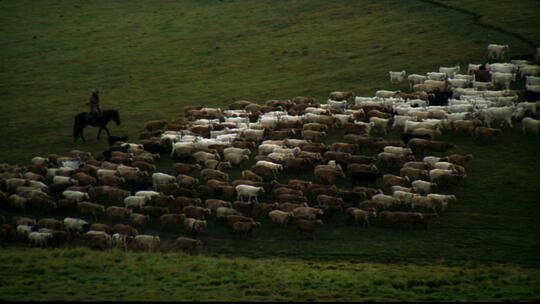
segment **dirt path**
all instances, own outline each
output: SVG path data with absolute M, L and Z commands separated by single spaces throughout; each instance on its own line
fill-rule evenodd
M 510 36 L 523 42 L 529 45 L 534 48 L 538 47 L 534 42 L 518 34 L 511 32 L 499 27 L 482 22 L 480 18 L 484 17 L 480 15 L 462 8 L 442 3 L 432 0 L 418 0 L 421 2 L 432 4 L 432 5 L 455 11 L 473 17 L 473 24 L 474 24 L 483 28 L 489 29 L 505 35 Z

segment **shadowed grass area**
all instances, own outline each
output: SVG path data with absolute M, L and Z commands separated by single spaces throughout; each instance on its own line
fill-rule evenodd
M 60 250 L 49 250 L 33 249 L 22 252 L 17 249 L 7 249 L 0 251 L 3 263 L 0 267 L 1 280 L 0 291 L 4 300 L 138 301 L 248 301 L 504 301 L 530 301 L 538 298 L 539 271 L 511 266 L 413 266 L 398 264 L 351 263 L 345 260 L 313 263 L 308 261 L 273 258 L 262 259 L 193 257 L 180 254 L 125 253 L 120 251 L 98 252 L 80 248 Z M 26 277 L 14 277 L 15 272 Z

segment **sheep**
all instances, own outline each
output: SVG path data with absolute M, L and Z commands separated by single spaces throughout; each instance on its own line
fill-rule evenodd
M 105 212 L 105 208 L 103 205 L 87 202 L 79 202 L 78 204 L 78 208 L 81 213 L 82 214 L 86 214 L 91 215 L 95 220 L 97 217 L 98 212 L 103 213 Z
M 151 251 L 158 247 L 160 243 L 160 238 L 159 236 L 147 235 L 138 235 L 133 238 L 131 245 L 132 243 L 132 248 L 137 249 L 145 249 L 149 251 Z
M 251 233 L 254 228 L 260 228 L 262 223 L 258 222 L 237 222 L 233 224 L 233 233 L 238 234 L 246 235 L 250 233 Z
M 522 119 L 522 130 L 525 135 L 528 131 L 536 136 L 538 136 L 540 128 L 540 120 L 536 120 L 532 118 L 528 117 L 526 117 Z
M 358 208 L 351 207 L 346 210 L 346 212 L 355 222 L 360 223 L 361 223 L 363 227 L 365 227 L 369 226 L 369 218 L 372 217 L 376 217 L 376 211 L 369 211 Z
M 201 169 L 201 165 L 199 164 L 193 164 L 179 163 L 175 163 L 172 165 L 172 169 L 177 173 L 175 174 L 185 174 L 189 175 L 190 174 L 195 170 L 199 170 Z
M 205 220 L 200 220 L 193 218 L 185 218 L 184 223 L 185 228 L 187 233 L 193 234 L 197 234 L 204 231 L 206 229 L 207 225 L 207 221 Z
M 176 177 L 171 175 L 159 172 L 157 172 L 152 174 L 152 179 L 154 187 L 158 184 L 172 184 L 176 182 Z
M 88 229 L 90 225 L 85 221 L 81 219 L 77 218 L 66 217 L 63 221 L 65 227 L 67 231 L 81 232 L 86 229 Z
M 424 181 L 422 180 L 415 180 L 410 184 L 418 190 L 418 192 L 424 195 L 425 195 L 431 192 L 437 185 L 436 183 Z
M 403 177 L 390 174 L 384 174 L 382 178 L 383 183 L 383 187 L 388 189 L 389 188 L 393 186 L 402 186 L 409 182 L 410 181 L 409 177 L 405 176 Z
M 244 196 L 248 196 L 248 202 L 253 196 L 258 204 L 258 194 L 261 193 L 265 193 L 264 188 L 262 187 L 257 187 L 246 185 L 238 185 L 235 187 L 237 194 L 237 200 L 241 200 Z
M 273 210 L 269 212 L 268 211 L 268 216 L 271 220 L 271 221 L 275 223 L 286 224 L 290 219 L 294 217 L 294 213 L 292 212 L 286 212 L 279 210 Z
M 404 70 L 400 72 L 391 71 L 389 72 L 390 78 L 390 82 L 393 83 L 398 83 L 402 81 L 406 75 L 406 71 Z
M 297 218 L 302 218 L 310 220 L 315 220 L 317 217 L 317 215 L 323 215 L 324 213 L 321 209 L 317 208 L 307 207 L 296 207 L 298 208 L 294 208 L 292 212 L 294 217 Z
M 229 207 L 218 207 L 216 210 L 216 218 L 225 218 L 229 215 L 242 215 L 241 213 L 234 209 Z
M 400 205 L 402 203 L 399 199 L 392 196 L 387 195 L 383 194 L 376 194 L 371 197 L 371 200 L 384 204 L 385 208 L 387 209 L 396 207 Z
M 90 199 L 90 197 L 88 193 L 77 191 L 76 191 L 67 190 L 62 192 L 63 197 L 74 200 L 78 202 L 82 201 L 84 199 Z
M 185 237 L 178 237 L 175 241 L 175 250 L 181 250 L 191 254 L 201 252 L 204 248 L 205 245 L 202 241 L 189 238 Z
M 143 206 L 149 201 L 149 197 L 147 196 L 140 196 L 134 195 L 136 196 L 128 196 L 124 198 L 124 204 L 125 208 L 131 208 L 136 207 L 140 209 Z
M 53 238 L 53 234 L 48 232 L 30 232 L 28 235 L 28 239 L 30 242 L 30 244 L 36 245 L 40 247 L 45 247 L 48 243 Z

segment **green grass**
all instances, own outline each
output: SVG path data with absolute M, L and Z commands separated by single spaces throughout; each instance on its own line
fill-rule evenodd
M 166 254 L 126 253 L 114 250 L 110 252 L 97 252 L 86 249 L 54 250 L 33 249 L 22 252 L 18 249 L 8 249 L 0 251 L 2 262 L 0 268 L 1 279 L 0 292 L 3 300 L 90 301 L 296 301 L 528 301 L 538 298 L 539 269 L 526 269 L 518 267 L 484 266 L 421 266 L 400 264 L 350 263 L 346 261 L 330 261 L 312 262 L 292 259 L 270 258 L 261 259 L 194 257 L 172 253 Z
M 405 69 L 409 74 L 436 71 L 439 66 L 485 62 L 487 43 L 510 44 L 510 55 L 530 54 L 531 46 L 514 37 L 476 25 L 470 15 L 419 1 L 299 1 L 191 1 L 123 1 L 105 2 L 69 1 L 1 1 L 0 36 L 0 163 L 27 165 L 32 157 L 51 153 L 66 154 L 72 149 L 91 151 L 97 155 L 107 148 L 105 137 L 96 144 L 97 129 L 86 129 L 87 143 L 71 143 L 73 115 L 86 110 L 84 102 L 94 86 L 100 89 L 103 108 L 120 110 L 123 125 L 110 127 L 113 134 L 137 138 L 147 120 L 181 118 L 183 106 L 197 104 L 223 107 L 235 99 L 262 103 L 269 99 L 287 99 L 297 96 L 311 96 L 324 103 L 331 90 L 351 90 L 358 96 L 373 96 L 376 89 L 408 90 L 407 83 L 389 84 L 388 71 Z M 376 226 L 368 228 L 353 227 L 342 213 L 321 227 L 313 241 L 291 227 L 283 228 L 263 219 L 263 227 L 246 240 L 236 237 L 222 224 L 209 220 L 208 234 L 199 236 L 208 244 L 208 254 L 202 258 L 170 253 L 152 254 L 92 251 L 76 248 L 46 250 L 11 247 L 0 249 L 0 298 L 7 300 L 198 300 L 441 301 L 529 301 L 539 299 L 538 280 L 540 167 L 538 138 L 522 135 L 519 123 L 492 143 L 478 142 L 469 137 L 446 133 L 440 138 L 459 145 L 455 153 L 472 153 L 475 158 L 461 187 L 450 190 L 459 198 L 426 230 L 407 230 Z M 528 38 L 540 46 L 540 3 L 533 1 L 454 1 L 439 1 L 481 15 L 480 21 Z M 311 171 L 280 175 L 281 183 L 293 178 L 311 178 Z M 159 171 L 170 172 L 171 159 L 163 156 L 158 165 Z M 144 233 L 164 233 L 156 222 L 152 222 Z M 341 140 L 340 131 L 330 134 L 325 143 Z M 183 234 L 183 230 L 167 232 L 170 237 Z M 348 182 L 340 179 L 338 186 L 349 189 Z M 231 171 L 231 178 L 239 178 L 239 169 Z M 398 139 L 398 132 L 393 132 L 385 138 Z
M 2 105 L 0 116 L 0 161 L 23 164 L 36 155 L 52 153 L 62 154 L 74 148 L 99 152 L 107 148 L 104 143 L 71 144 L 73 118 L 76 113 L 87 110 L 84 103 L 93 87 L 100 88 L 103 108 L 120 110 L 123 126 L 112 126 L 112 134 L 129 136 L 135 139 L 146 121 L 156 119 L 171 119 L 183 115 L 182 106 L 189 104 L 204 104 L 210 106 L 225 106 L 229 101 L 242 99 L 260 102 L 270 99 L 288 99 L 299 95 L 315 97 L 321 101 L 326 100 L 328 92 L 335 90 L 349 90 L 360 96 L 372 96 L 377 89 L 407 89 L 406 84 L 389 84 L 387 71 L 404 69 L 409 73 L 423 73 L 456 63 L 485 62 L 486 45 L 493 42 L 510 44 L 510 55 L 531 53 L 530 47 L 519 40 L 472 24 L 471 16 L 426 3 L 409 1 L 406 5 L 399 1 L 288 1 L 286 6 L 268 1 L 125 1 L 90 3 L 83 1 L 47 1 L 47 5 L 36 5 L 32 2 L 18 1 L 1 1 L 0 6 L 5 13 L 1 21 L 0 98 Z M 486 15 L 486 23 L 504 14 L 504 28 L 538 41 L 538 3 L 529 1 L 500 1 L 495 5 L 479 5 L 462 4 Z M 87 129 L 89 140 L 98 133 L 95 129 Z

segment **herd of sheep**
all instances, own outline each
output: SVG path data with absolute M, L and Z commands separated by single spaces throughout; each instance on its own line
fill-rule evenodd
M 209 234 L 207 220 L 215 220 L 216 224 L 229 226 L 232 233 L 246 236 L 261 226 L 262 218 L 270 219 L 265 225 L 285 225 L 290 221 L 301 232 L 313 235 L 324 222 L 332 222 L 333 216 L 342 212 L 360 226 L 377 225 L 403 228 L 424 227 L 457 198 L 449 192 L 467 177 L 466 168 L 473 156 L 469 154 L 448 154 L 456 145 L 435 139 L 445 132 L 454 132 L 476 137 L 480 140 L 493 140 L 502 132 L 492 124 L 505 123 L 511 128 L 514 120 L 522 121 L 523 132 L 539 135 L 538 102 L 523 101 L 523 90 L 509 90 L 513 81 L 525 81 L 525 92 L 540 93 L 539 67 L 527 61 L 470 65 L 467 74 L 459 74 L 461 67 L 441 67 L 438 72 L 408 75 L 412 93 L 381 90 L 372 97 L 355 97 L 349 92 L 331 92 L 326 104 L 319 104 L 313 98 L 297 97 L 290 100 L 269 100 L 263 105 L 247 101 L 233 101 L 226 110 L 201 106 L 184 106 L 184 118 L 148 122 L 137 143 L 126 142 L 126 138 L 110 138 L 111 148 L 97 158 L 88 152 L 73 150 L 67 156 L 51 155 L 35 157 L 29 166 L 0 165 L 0 207 L 6 215 L 1 217 L 0 240 L 4 242 L 24 240 L 35 246 L 55 246 L 76 241 L 96 249 L 116 247 L 138 250 L 156 250 L 161 241 L 159 234 L 145 233 L 152 222 L 159 223 L 164 231 L 171 231 L 178 235 L 175 245 L 178 250 L 198 253 L 206 244 L 194 238 L 201 233 Z M 156 171 L 158 158 L 169 155 L 175 162 L 170 168 L 174 175 Z M 290 172 L 314 172 L 311 180 L 291 179 L 284 184 L 277 181 Z M 327 144 L 323 143 L 328 134 L 336 129 L 344 131 L 343 141 Z M 401 131 L 401 140 L 388 141 L 383 138 L 391 130 Z M 390 72 L 390 82 L 403 81 L 407 72 Z M 229 172 L 241 168 L 242 179 L 231 180 Z M 504 47 L 489 49 L 493 57 L 500 58 Z M 335 186 L 345 180 L 350 182 L 350 188 Z M 15 214 L 39 214 L 39 219 Z

